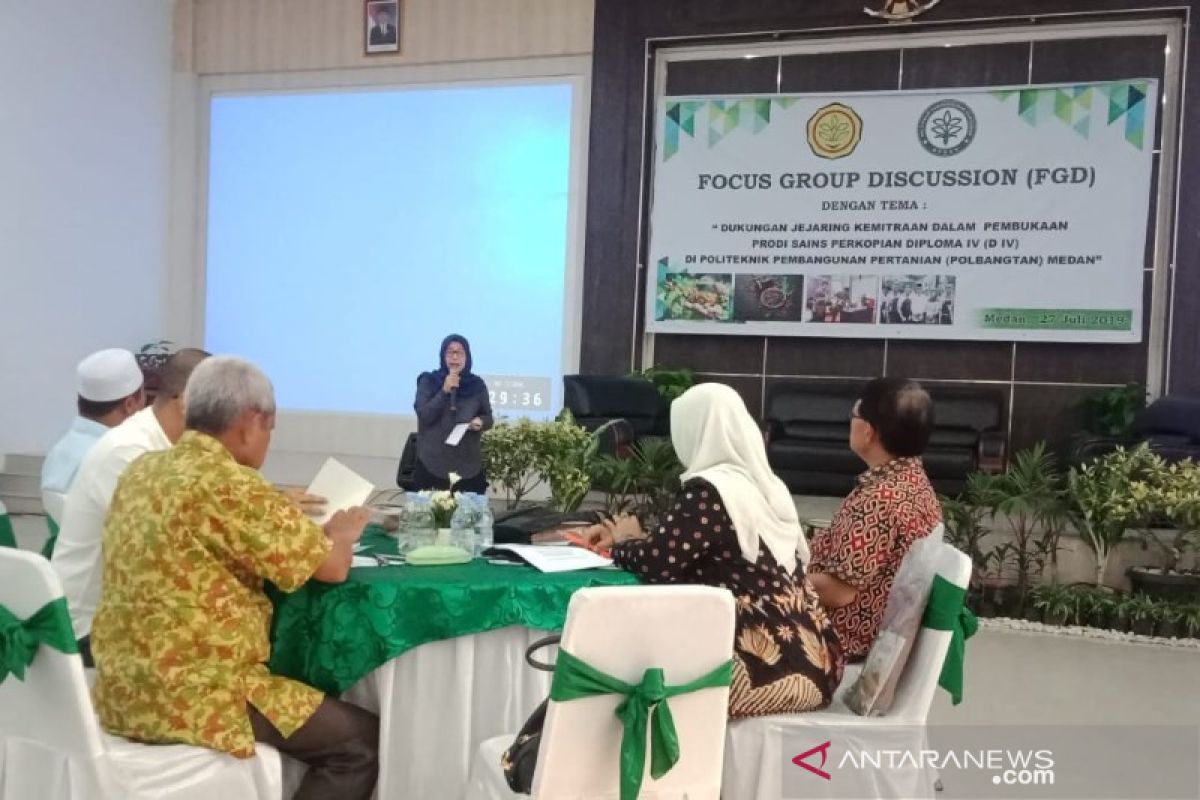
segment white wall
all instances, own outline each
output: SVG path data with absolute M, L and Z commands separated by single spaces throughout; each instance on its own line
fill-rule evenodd
M 0 453 L 45 451 L 74 414 L 74 366 L 86 353 L 113 345 L 132 349 L 161 336 L 167 228 L 172 31 L 172 3 L 167 0 L 113 0 L 46 3 L 29 0 L 0 0 L 0 237 L 0 428 Z

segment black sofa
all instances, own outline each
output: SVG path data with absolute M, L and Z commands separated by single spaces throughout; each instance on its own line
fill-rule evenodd
M 1069 459 L 1072 466 L 1085 463 L 1111 452 L 1119 446 L 1129 448 L 1148 441 L 1152 450 L 1170 463 L 1188 459 L 1200 460 L 1200 398 L 1180 395 L 1168 395 L 1153 402 L 1140 412 L 1133 422 L 1130 437 L 1112 437 L 1083 434 L 1073 440 Z
M 573 415 L 577 423 L 588 430 L 594 430 L 613 420 L 624 419 L 628 424 L 633 440 L 649 437 L 669 436 L 669 413 L 667 405 L 652 382 L 644 378 L 631 376 L 593 375 L 566 375 L 564 379 L 564 405 Z
M 851 492 L 857 477 L 867 467 L 849 447 L 850 413 L 862 387 L 856 384 L 832 383 L 779 384 L 769 394 L 765 418 L 768 458 L 773 469 L 794 493 L 839 496 Z M 1007 435 L 1004 425 L 1004 394 L 986 388 L 925 386 L 934 402 L 935 427 L 922 461 L 934 487 L 940 494 L 955 495 L 963 490 L 968 473 L 981 469 L 991 471 L 1003 468 L 1007 454 Z

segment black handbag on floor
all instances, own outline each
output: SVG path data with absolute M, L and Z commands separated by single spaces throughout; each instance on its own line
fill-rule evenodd
M 531 794 L 534 771 L 548 704 L 548 699 L 540 703 L 521 728 L 511 746 L 501 756 L 501 766 L 507 783 L 512 791 L 522 794 Z M 537 641 L 528 647 L 525 654 L 525 661 L 536 670 L 554 672 L 554 665 L 535 661 L 532 656 L 538 649 L 560 643 L 561 636 L 556 634 Z

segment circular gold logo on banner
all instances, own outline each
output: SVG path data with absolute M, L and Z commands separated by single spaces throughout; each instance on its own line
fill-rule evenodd
M 863 123 L 860 117 L 852 108 L 840 103 L 832 103 L 819 109 L 808 121 L 807 130 L 808 143 L 814 154 L 822 158 L 835 159 L 845 157 L 854 151 L 861 139 Z

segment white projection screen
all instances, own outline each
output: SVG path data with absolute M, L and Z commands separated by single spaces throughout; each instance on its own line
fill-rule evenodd
M 579 232 L 582 200 L 582 82 L 578 77 L 516 79 L 499 83 L 214 93 L 208 108 L 208 159 L 203 301 L 204 347 L 214 353 L 237 353 L 259 364 L 274 381 L 279 409 L 313 415 L 411 415 L 416 376 L 438 365 L 438 347 L 445 334 L 459 333 L 471 340 L 475 372 L 488 380 L 497 416 L 546 418 L 561 409 L 562 374 L 578 361 Z

